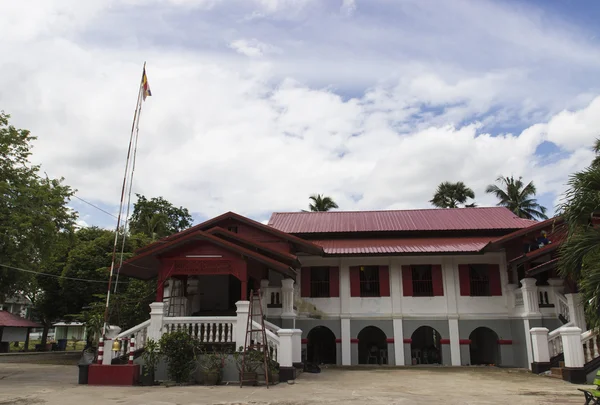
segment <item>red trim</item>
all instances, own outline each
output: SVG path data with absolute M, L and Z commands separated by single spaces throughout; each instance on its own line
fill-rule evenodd
M 444 294 L 443 280 L 442 271 L 442 265 L 432 265 L 431 268 L 432 277 L 433 291 L 433 296 L 443 296 Z
M 339 267 L 330 267 L 329 270 L 329 292 L 330 297 L 339 297 Z
M 386 342 L 389 343 L 394 343 L 394 338 L 386 338 Z
M 512 340 L 508 340 L 500 339 L 496 342 L 500 345 L 512 345 L 513 343 L 513 341 Z
M 379 266 L 379 274 L 380 292 L 380 296 L 382 297 L 386 297 L 390 296 L 389 267 L 387 266 Z
M 468 264 L 462 264 L 458 266 L 459 270 L 459 274 L 460 296 L 470 296 L 470 273 Z
M 440 344 L 450 344 L 450 339 L 440 339 Z
M 410 338 L 404 338 L 403 341 L 404 344 L 410 344 L 412 343 L 412 339 Z
M 311 271 L 310 267 L 302 267 L 301 270 L 301 297 L 310 297 L 310 287 L 311 275 Z
M 350 341 L 350 342 L 354 344 L 359 343 L 359 339 L 355 338 L 351 338 Z
M 303 338 L 302 340 L 301 338 L 301 344 L 308 344 L 308 340 L 307 338 Z
M 352 266 L 349 268 L 350 274 L 350 283 L 351 297 L 360 297 L 360 278 L 359 267 L 357 266 Z
M 460 339 L 459 342 L 460 345 L 469 345 L 473 342 L 469 339 Z
M 336 344 L 339 343 L 343 342 L 342 341 L 342 339 L 340 338 L 336 338 L 335 340 Z
M 403 295 L 405 296 L 413 296 L 412 272 L 412 267 L 409 265 L 404 265 L 406 266 L 402 266 L 402 273 Z

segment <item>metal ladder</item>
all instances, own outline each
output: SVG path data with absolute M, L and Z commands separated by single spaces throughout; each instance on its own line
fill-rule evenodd
M 250 381 L 243 379 L 245 367 L 246 353 L 250 350 L 256 350 L 262 353 L 264 368 L 265 381 L 268 389 L 269 385 L 269 377 L 268 379 L 269 370 L 268 366 L 270 363 L 269 354 L 269 348 L 267 342 L 262 305 L 262 302 L 260 290 L 257 291 L 251 290 L 250 295 L 250 303 L 247 322 L 244 349 L 242 356 L 242 363 L 240 379 L 240 387 L 242 387 L 244 382 Z M 254 318 L 258 318 L 260 318 L 259 322 L 260 328 L 256 330 L 253 322 Z M 257 343 L 254 343 L 253 334 L 257 334 L 259 338 Z M 255 303 L 258 302 L 258 313 L 255 313 Z

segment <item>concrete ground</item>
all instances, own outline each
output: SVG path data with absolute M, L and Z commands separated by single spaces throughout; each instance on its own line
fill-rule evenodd
M 552 378 L 537 376 L 521 371 L 490 368 L 410 368 L 397 369 L 389 368 L 352 370 L 338 369 L 325 369 L 319 374 L 303 373 L 294 385 L 282 384 L 269 388 L 259 387 L 220 386 L 216 387 L 189 386 L 185 387 L 104 387 L 77 385 L 78 367 L 71 365 L 62 365 L 1 363 L 0 368 L 0 405 L 55 404 L 67 405 L 82 404 L 164 405 L 211 404 L 279 404 L 292 405 L 325 404 L 329 405 L 344 404 L 434 404 L 524 404 L 583 404 L 583 394 L 576 390 L 577 386 Z

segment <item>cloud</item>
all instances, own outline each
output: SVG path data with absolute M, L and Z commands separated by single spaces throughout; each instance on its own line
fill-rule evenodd
M 143 104 L 134 191 L 149 196 L 162 196 L 204 218 L 232 210 L 264 221 L 271 211 L 307 209 L 309 194 L 330 194 L 343 209 L 425 208 L 438 182 L 462 180 L 475 190 L 479 205 L 496 203 L 484 190 L 499 175 L 521 175 L 534 182 L 550 206 L 564 189 L 567 175 L 589 163 L 600 111 L 597 46 L 583 37 L 579 29 L 557 20 L 550 28 L 512 8 L 488 2 L 401 2 L 237 1 L 130 0 L 123 2 L 47 0 L 30 13 L 28 7 L 16 6 L 0 17 L 0 52 L 12 57 L 0 66 L 0 107 L 13 115 L 13 125 L 30 129 L 38 137 L 32 158 L 52 176 L 63 176 L 83 197 L 113 212 L 118 202 L 141 65 L 145 59 L 153 96 Z M 83 222 L 90 224 L 114 223 L 112 218 L 78 203 Z M 539 145 L 550 142 L 561 152 L 550 161 L 538 154 Z M 558 74 L 567 65 L 582 76 Z M 524 41 L 515 41 L 517 30 Z M 558 47 L 547 49 L 553 40 Z

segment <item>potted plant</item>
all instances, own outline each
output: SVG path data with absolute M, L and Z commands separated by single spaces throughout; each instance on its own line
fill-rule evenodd
M 202 350 L 200 358 L 198 371 L 200 372 L 196 379 L 198 382 L 203 381 L 204 385 L 217 385 L 222 380 L 222 370 L 224 366 L 225 353 L 213 349 L 210 353 L 205 350 Z
M 146 386 L 150 386 L 155 384 L 155 374 L 160 355 L 159 345 L 157 341 L 153 340 L 152 338 L 148 338 L 145 344 L 144 351 L 142 355 L 143 360 L 144 364 L 142 368 L 142 374 L 141 381 L 142 385 Z
M 269 384 L 275 384 L 279 383 L 279 363 L 276 361 L 271 359 L 268 364 L 269 368 Z
M 262 352 L 253 349 L 249 349 L 244 352 L 243 347 L 240 347 L 233 355 L 239 374 L 239 378 L 243 385 L 255 386 L 257 384 L 258 378 L 257 370 L 261 365 L 263 361 L 263 356 Z

